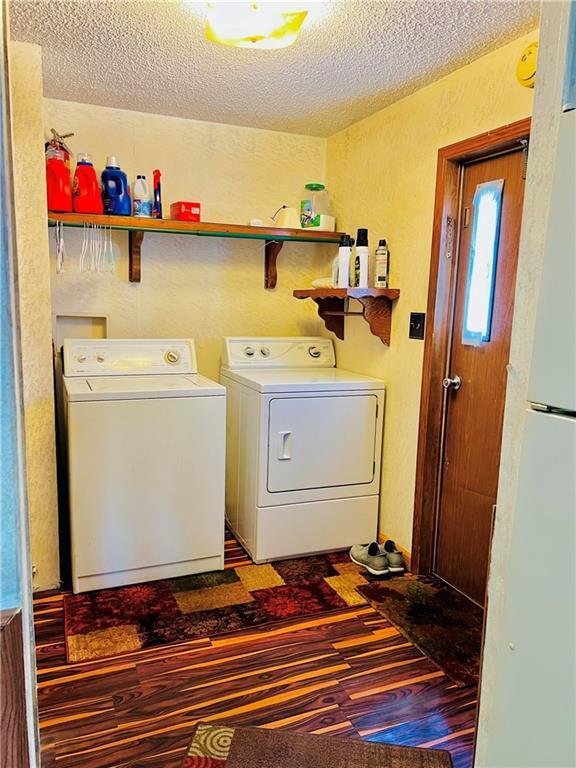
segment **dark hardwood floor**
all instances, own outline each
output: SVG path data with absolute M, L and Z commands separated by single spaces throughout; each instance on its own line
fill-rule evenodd
M 370 607 L 349 608 L 321 616 L 279 622 L 262 629 L 141 650 L 111 659 L 67 665 L 65 660 L 62 594 L 40 595 L 35 601 L 39 703 L 43 768 L 180 768 L 194 723 L 200 720 L 338 735 L 406 745 L 435 747 L 450 750 L 456 768 L 471 767 L 476 705 L 476 688 L 456 686 L 379 614 Z M 245 554 L 230 536 L 226 540 L 227 568 L 249 562 Z

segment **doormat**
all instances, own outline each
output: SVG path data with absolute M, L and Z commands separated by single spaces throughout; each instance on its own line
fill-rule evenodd
M 359 586 L 358 590 L 376 610 L 388 619 L 408 639 L 430 658 L 458 685 L 478 685 L 483 619 L 483 610 L 440 580 L 433 577 L 414 577 L 408 576 L 403 579 L 384 583 L 373 583 Z
M 247 565 L 216 572 L 64 596 L 66 652 L 68 662 L 78 662 L 113 656 L 145 648 L 204 637 L 210 637 L 290 618 L 307 616 L 352 606 L 365 605 L 367 601 L 357 593 L 356 587 L 370 581 L 361 574 L 362 569 L 350 562 L 347 553 L 340 552 L 258 565 Z
M 452 768 L 453 764 L 449 753 L 445 751 L 392 745 L 326 735 L 303 734 L 285 730 L 248 727 L 230 727 L 223 725 L 199 723 L 196 727 L 182 768 L 301 768 L 305 766 L 309 768 Z

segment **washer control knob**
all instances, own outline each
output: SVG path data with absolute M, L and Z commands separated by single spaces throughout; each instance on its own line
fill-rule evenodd
M 252 358 L 255 354 L 255 349 L 252 347 L 250 347 L 249 346 L 244 348 L 244 355 L 247 357 Z
M 170 350 L 166 352 L 164 357 L 166 362 L 172 364 L 177 364 L 180 360 L 180 353 L 175 350 Z
M 321 350 L 316 346 L 311 346 L 308 348 L 308 352 L 310 356 L 316 359 L 320 357 L 321 355 Z
M 99 354 L 96 356 L 96 360 L 101 363 L 105 362 L 105 355 L 103 354 Z
M 260 355 L 265 358 L 271 357 L 270 356 L 270 349 L 267 347 L 261 347 L 260 350 Z
M 82 363 L 86 361 L 86 359 L 87 359 L 85 354 L 79 354 L 77 357 L 77 362 Z

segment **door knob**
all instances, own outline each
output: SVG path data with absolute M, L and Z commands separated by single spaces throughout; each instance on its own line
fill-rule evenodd
M 455 391 L 459 390 L 461 388 L 462 382 L 461 378 L 457 375 L 452 378 L 448 377 L 444 378 L 442 382 L 442 386 L 447 390 L 451 389 Z

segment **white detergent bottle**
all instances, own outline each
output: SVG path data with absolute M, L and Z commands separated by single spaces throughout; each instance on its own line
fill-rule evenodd
M 152 197 L 146 179 L 145 175 L 137 175 L 137 178 L 133 188 L 133 208 L 134 216 L 141 217 L 152 217 L 153 203 Z
M 338 257 L 338 278 L 337 287 L 342 288 L 348 288 L 350 285 L 350 267 L 352 246 L 354 241 L 349 235 L 345 234 L 341 237 L 339 246 Z

